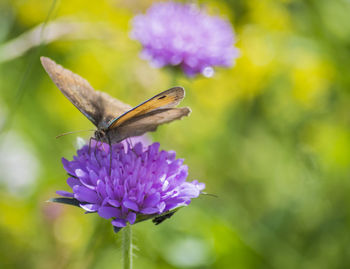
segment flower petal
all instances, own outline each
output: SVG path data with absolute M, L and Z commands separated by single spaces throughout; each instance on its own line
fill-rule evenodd
M 72 198 L 74 197 L 74 194 L 66 191 L 56 191 L 56 195 L 57 194 L 61 196 Z
M 80 204 L 80 207 L 87 211 L 88 212 L 96 212 L 100 206 L 95 204 Z
M 101 216 L 103 218 L 108 219 L 114 217 L 120 217 L 120 209 L 114 208 L 116 207 L 103 206 L 99 208 L 98 211 L 99 216 Z
M 200 191 L 197 187 L 197 186 L 191 183 L 186 182 L 182 184 L 182 190 L 180 192 L 179 196 L 183 197 L 194 198 L 198 197 L 200 193 Z
M 116 200 L 110 199 L 108 200 L 108 204 L 109 204 L 114 207 L 120 207 L 121 204 L 119 204 L 121 203 Z
M 134 223 L 136 219 L 136 213 L 132 212 L 129 212 L 126 218 L 126 219 L 130 224 L 134 224 Z
M 111 222 L 113 226 L 120 227 L 125 227 L 126 225 L 126 220 L 124 219 L 117 218 Z
M 153 194 L 152 194 L 147 197 L 144 201 L 142 206 L 146 208 L 148 207 L 152 207 L 156 205 L 160 200 L 160 193 L 158 192 Z
M 83 202 L 94 203 L 100 203 L 101 201 L 96 192 L 89 189 L 83 186 L 75 186 L 73 187 L 74 197 L 78 200 Z
M 124 206 L 129 209 L 136 211 L 140 210 L 139 209 L 138 205 L 134 202 L 130 200 L 126 200 L 124 201 L 123 202 L 123 206 Z
M 73 189 L 74 186 L 77 185 L 82 185 L 79 180 L 79 179 L 73 177 L 69 177 L 67 180 L 67 184 Z
M 151 208 L 146 208 L 141 210 L 140 212 L 143 214 L 154 214 L 159 212 L 159 209 L 158 208 L 154 208 L 150 207 Z

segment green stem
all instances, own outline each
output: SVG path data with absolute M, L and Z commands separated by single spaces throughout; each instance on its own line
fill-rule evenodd
M 181 71 L 176 67 L 168 67 L 168 69 L 167 69 L 169 73 L 170 78 L 169 83 L 170 81 L 170 87 L 179 86 L 178 84 L 178 80 L 179 76 L 181 73 Z
M 123 268 L 126 269 L 132 269 L 132 234 L 131 225 L 129 224 L 124 228 L 122 230 L 122 241 L 123 261 Z
M 171 85 L 171 87 L 178 86 L 177 83 L 178 85 L 178 72 L 176 71 L 171 72 L 173 73 L 172 78 L 172 84 L 174 85 Z

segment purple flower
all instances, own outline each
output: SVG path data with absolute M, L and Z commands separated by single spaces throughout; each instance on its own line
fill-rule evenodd
M 114 144 L 112 150 L 112 166 L 110 171 L 110 160 L 109 145 L 103 144 L 93 145 L 90 149 L 87 145 L 78 150 L 72 161 L 62 159 L 64 168 L 70 176 L 67 181 L 73 192 L 60 191 L 56 193 L 62 196 L 74 199 L 80 207 L 89 212 L 97 212 L 102 218 L 111 219 L 114 227 L 124 227 L 128 223 L 133 224 L 139 219 L 147 219 L 147 216 L 153 217 L 190 203 L 192 198 L 198 197 L 205 185 L 197 181 L 185 182 L 188 175 L 188 167 L 183 164 L 183 159 L 176 159 L 175 152 L 171 151 L 159 151 L 159 143 L 154 143 L 146 147 L 140 142 L 134 146 L 126 143 Z
M 229 67 L 233 65 L 234 61 L 238 56 L 238 50 L 234 47 L 235 39 L 232 27 L 228 21 L 216 16 L 215 17 L 207 15 L 204 10 L 200 10 L 194 4 L 184 4 L 173 2 L 166 2 L 164 3 L 156 3 L 150 7 L 145 15 L 139 15 L 135 16 L 132 22 L 133 28 L 131 34 L 132 38 L 140 41 L 143 47 L 142 57 L 150 61 L 155 67 L 161 67 L 169 65 L 174 66 L 180 66 L 188 76 L 193 76 L 198 73 L 202 73 L 206 77 L 212 76 L 214 72 L 213 67 L 218 66 Z

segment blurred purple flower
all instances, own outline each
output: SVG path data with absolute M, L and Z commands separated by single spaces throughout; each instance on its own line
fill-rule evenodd
M 202 73 L 205 77 L 211 77 L 214 72 L 213 67 L 218 66 L 229 67 L 233 65 L 235 60 L 238 56 L 238 50 L 234 47 L 235 37 L 230 23 L 220 17 L 207 15 L 205 11 L 199 9 L 193 4 L 184 4 L 173 2 L 166 2 L 164 3 L 156 3 L 150 7 L 145 15 L 139 15 L 135 16 L 132 22 L 133 28 L 131 34 L 132 38 L 139 40 L 143 47 L 142 57 L 150 61 L 155 67 L 161 67 L 169 65 L 174 66 L 180 66 L 188 76 L 193 76 L 198 73 Z
M 205 185 L 196 181 L 186 182 L 188 166 L 183 165 L 183 159 L 176 159 L 175 152 L 171 151 L 159 151 L 159 143 L 154 143 L 146 147 L 140 142 L 133 146 L 126 143 L 114 144 L 112 152 L 112 165 L 111 174 L 109 174 L 110 160 L 109 145 L 99 143 L 95 151 L 95 145 L 89 150 L 87 145 L 78 150 L 72 161 L 62 160 L 65 169 L 70 176 L 67 181 L 73 192 L 60 191 L 56 193 L 62 196 L 78 200 L 82 208 L 89 212 L 97 212 L 102 218 L 111 219 L 114 227 L 124 227 L 128 223 L 133 224 L 138 216 L 150 215 L 155 216 L 176 208 L 188 205 L 192 198 L 198 197 Z

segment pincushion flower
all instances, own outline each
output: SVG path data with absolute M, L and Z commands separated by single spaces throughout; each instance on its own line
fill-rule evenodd
M 185 182 L 188 175 L 188 167 L 184 165 L 182 159 L 177 159 L 174 151 L 159 151 L 159 143 L 154 143 L 146 147 L 140 142 L 133 146 L 126 143 L 113 144 L 112 149 L 112 165 L 110 170 L 110 154 L 108 145 L 100 143 L 94 145 L 90 148 L 86 145 L 78 150 L 72 161 L 62 159 L 64 168 L 70 176 L 67 181 L 73 192 L 58 191 L 57 194 L 69 198 L 82 208 L 88 212 L 96 212 L 103 218 L 112 220 L 112 225 L 118 228 L 149 218 L 158 216 L 164 213 L 189 204 L 191 199 L 199 196 L 205 185 L 197 181 Z
M 132 27 L 131 37 L 139 41 L 143 45 L 142 57 L 150 61 L 155 67 L 172 66 L 180 66 L 188 76 L 193 76 L 200 73 L 208 77 L 213 76 L 213 66 L 231 67 L 234 63 L 234 61 L 238 56 L 238 50 L 234 47 L 235 37 L 231 25 L 228 21 L 216 16 L 209 16 L 205 11 L 200 9 L 193 4 L 185 4 L 173 2 L 167 2 L 163 3 L 156 3 L 149 8 L 145 15 L 136 15 L 132 22 Z

